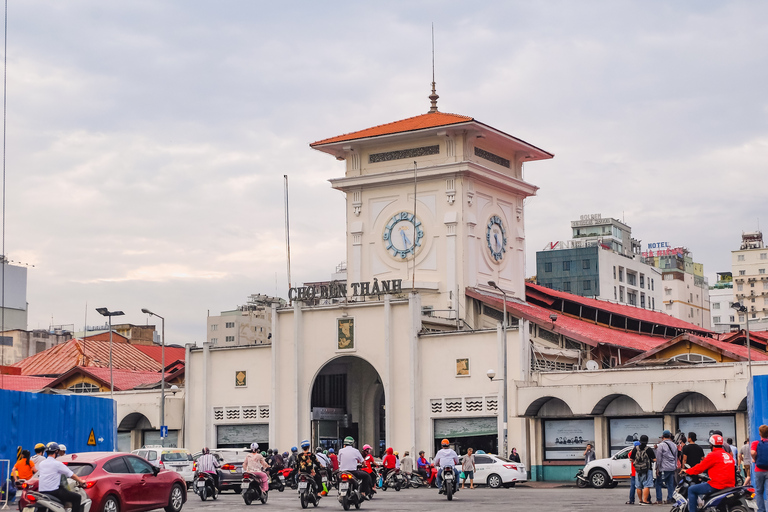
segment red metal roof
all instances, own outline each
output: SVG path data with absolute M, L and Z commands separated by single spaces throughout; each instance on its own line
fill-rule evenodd
M 475 120 L 470 117 L 461 115 L 438 112 L 434 112 L 413 117 L 398 121 L 380 125 L 354 132 L 318 141 L 310 144 L 311 147 L 332 143 L 348 141 L 365 138 L 406 132 L 473 121 Z
M 49 383 L 55 379 L 49 378 L 20 375 L 3 375 L 0 379 L 0 389 L 20 391 L 35 391 L 40 390 L 48 386 Z
M 22 368 L 22 375 L 59 375 L 66 372 L 76 366 L 101 367 L 109 367 L 109 342 L 93 340 L 72 339 L 66 342 L 24 359 L 13 366 Z M 161 365 L 151 357 L 138 350 L 136 346 L 125 343 L 113 343 L 113 368 L 141 371 L 161 372 Z
M 630 318 L 649 323 L 707 334 L 712 332 L 704 328 L 681 320 L 664 313 L 627 305 L 613 303 L 608 301 L 584 297 L 566 292 L 557 291 L 543 286 L 531 283 L 526 283 L 527 291 L 531 290 L 540 294 L 565 300 Z M 538 297 L 532 297 L 538 299 Z
M 123 391 L 132 389 L 142 385 L 159 383 L 162 375 L 158 372 L 153 372 L 135 371 L 119 369 L 113 369 L 114 387 L 116 391 Z M 52 387 L 78 373 L 88 375 L 102 383 L 102 385 L 109 386 L 110 382 L 110 372 L 109 368 L 86 367 L 76 367 L 63 374 L 51 383 Z
M 727 357 L 739 361 L 748 361 L 748 352 L 745 346 L 738 345 L 725 342 L 711 338 L 700 337 L 690 333 L 686 333 L 669 340 L 668 340 L 651 350 L 635 357 L 628 361 L 629 364 L 652 358 L 652 356 L 670 347 L 682 342 L 690 342 L 717 352 L 721 353 Z M 752 360 L 757 361 L 768 361 L 768 353 L 753 348 L 751 351 Z
M 507 300 L 507 310 L 539 325 L 544 325 L 548 330 L 562 334 L 577 341 L 593 346 L 604 344 L 627 348 L 637 351 L 644 351 L 649 350 L 668 341 L 668 338 L 623 331 L 560 314 L 554 323 L 549 317 L 554 311 L 529 303 L 525 303 L 518 300 Z M 479 290 L 468 288 L 465 292 L 467 296 L 480 300 L 500 310 L 503 306 L 503 299 L 497 295 Z
M 172 363 L 180 360 L 185 362 L 185 349 L 180 347 L 172 346 L 165 346 L 165 361 L 166 367 Z M 156 361 L 162 364 L 162 346 L 156 345 L 134 345 L 135 348 Z
M 704 338 L 693 335 L 689 337 L 699 340 L 704 344 L 708 344 L 721 350 L 727 354 L 729 353 L 738 357 L 733 357 L 735 360 L 740 358 L 745 361 L 750 357 L 746 346 L 708 338 Z M 751 351 L 751 357 L 753 361 L 768 361 L 768 353 L 752 348 Z

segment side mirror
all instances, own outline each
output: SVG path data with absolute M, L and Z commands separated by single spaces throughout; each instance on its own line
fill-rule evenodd
M 152 467 L 152 468 L 154 476 L 157 476 L 159 473 L 161 469 L 159 467 L 153 466 Z

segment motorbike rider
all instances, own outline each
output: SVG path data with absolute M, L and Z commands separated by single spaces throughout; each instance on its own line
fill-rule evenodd
M 217 493 L 220 492 L 220 487 L 218 469 L 221 465 L 214 455 L 210 453 L 209 447 L 204 447 L 202 450 L 202 454 L 197 460 L 197 471 L 210 474 L 213 478 Z
M 334 472 L 339 470 L 339 466 L 338 457 L 335 453 L 334 447 L 329 449 L 329 454 L 328 456 L 330 460 L 332 465 L 332 469 Z
M 70 478 L 85 486 L 85 480 L 76 475 L 65 465 L 57 459 L 60 447 L 56 442 L 51 442 L 45 447 L 48 457 L 40 462 L 38 468 L 38 489 L 40 493 L 50 495 L 57 498 L 63 503 L 72 503 L 72 511 L 79 512 L 81 509 L 81 495 L 71 491 L 61 486 L 61 475 Z
M 365 464 L 364 456 L 354 446 L 354 439 L 350 436 L 346 436 L 343 442 L 345 447 L 339 451 L 338 456 L 339 471 L 347 472 L 353 474 L 357 479 L 361 481 L 361 493 L 365 498 L 370 500 L 372 496 L 372 483 L 371 476 L 366 471 L 358 470 L 358 464 Z
M 395 470 L 397 466 L 397 460 L 394 454 L 394 451 L 392 447 L 388 447 L 386 451 L 386 456 L 383 458 L 382 463 L 383 468 L 382 473 L 382 477 L 385 481 L 390 472 Z
M 450 444 L 447 438 L 441 441 L 441 449 L 436 454 L 434 460 L 434 464 L 440 468 L 440 469 L 437 475 L 437 484 L 440 494 L 445 493 L 442 486 L 443 480 L 443 474 L 446 467 L 453 467 L 459 463 L 459 458 L 455 451 L 449 447 Z M 456 485 L 459 478 L 454 478 L 454 493 L 457 489 Z
M 714 433 L 709 440 L 711 451 L 700 463 L 684 471 L 690 475 L 696 475 L 706 471 L 711 480 L 690 486 L 688 492 L 688 506 L 690 512 L 697 512 L 699 496 L 709 494 L 726 488 L 735 486 L 735 462 L 731 453 L 723 450 L 723 436 Z
M 307 473 L 311 475 L 315 482 L 315 492 L 318 498 L 323 489 L 322 484 L 322 478 L 320 474 L 321 466 L 315 454 L 311 452 L 309 440 L 303 440 L 300 445 L 303 451 L 297 456 L 297 468 L 299 473 Z
M 45 444 L 41 443 L 37 443 L 34 448 L 35 454 L 31 457 L 31 461 L 33 462 L 36 467 L 46 458 L 44 454 L 46 448 Z M 37 468 L 36 471 L 37 473 Z
M 243 463 L 242 469 L 243 473 L 251 473 L 259 483 L 263 493 L 268 493 L 269 485 L 268 477 L 265 471 L 269 466 L 263 457 L 259 452 L 259 444 L 255 442 L 250 445 L 250 453 L 247 454 Z
M 417 471 L 425 483 L 428 481 L 429 477 L 430 467 L 430 462 L 426 459 L 424 451 L 420 451 L 419 456 L 417 460 Z

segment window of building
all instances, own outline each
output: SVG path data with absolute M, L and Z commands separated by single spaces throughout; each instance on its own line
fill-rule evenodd
M 713 318 L 713 322 L 716 323 L 720 323 L 721 319 L 721 317 L 719 316 L 714 316 Z
M 226 336 L 225 341 L 228 342 L 234 342 L 235 340 L 235 336 Z
M 768 290 L 768 282 L 763 282 L 763 288 L 764 290 Z
M 693 301 L 693 295 L 691 292 L 689 295 L 689 303 L 692 303 Z
M 641 274 L 639 280 L 639 286 L 642 288 L 646 287 L 645 286 L 645 278 L 643 274 Z
M 651 285 L 651 289 L 653 292 L 654 288 L 654 280 L 652 279 L 650 281 Z
M 738 284 L 737 287 L 737 291 L 743 291 L 743 284 Z
M 733 315 L 732 315 L 731 314 L 729 322 L 730 321 L 732 324 L 735 320 L 735 316 Z
M 720 309 L 720 303 L 713 303 L 712 305 L 712 309 Z
M 544 268 L 545 272 L 551 272 L 552 270 L 552 263 L 550 262 L 545 262 L 544 264 Z
M 211 338 L 210 341 L 212 344 L 216 344 L 218 342 L 218 338 Z
M 86 382 L 80 382 L 69 387 L 68 390 L 74 393 L 92 393 L 100 391 L 99 386 Z
M 624 281 L 624 270 L 621 268 L 619 268 L 619 281 L 622 282 Z
M 571 290 L 571 285 L 570 281 L 566 281 L 564 282 L 563 283 L 563 291 L 570 292 Z
M 768 297 L 764 298 L 764 304 L 767 305 L 768 305 Z
M 589 280 L 585 280 L 583 283 L 583 290 L 591 290 L 591 281 Z
M 651 300 L 651 309 L 655 310 L 655 298 L 652 297 Z
M 620 302 L 624 302 L 624 289 L 625 288 L 621 287 L 619 289 L 619 300 Z
M 225 328 L 234 328 L 235 326 L 235 322 L 226 322 L 225 324 Z
M 645 308 L 645 306 L 646 298 L 644 294 L 641 294 L 640 299 L 640 306 L 641 308 Z
M 676 361 L 682 361 L 696 363 L 717 363 L 714 359 L 700 354 L 690 353 L 680 354 L 671 358 L 671 360 Z
M 616 266 L 613 266 L 613 276 L 615 280 L 617 276 L 616 267 Z
M 665 291 L 665 295 L 670 296 L 672 292 L 671 288 L 665 288 L 664 291 Z
M 743 323 L 745 320 L 745 316 L 743 315 L 739 315 L 739 323 Z
M 756 319 L 757 315 L 756 317 L 756 313 L 752 313 L 752 319 Z
M 570 261 L 563 261 L 563 271 L 570 271 Z
M 758 270 L 759 274 L 764 274 L 766 273 L 766 269 L 764 268 L 762 268 Z
M 614 288 L 614 300 L 617 300 L 617 289 L 615 285 Z
M 211 331 L 217 331 L 218 329 L 218 324 L 212 324 L 211 327 Z
M 636 274 L 633 274 L 628 272 L 627 275 L 627 282 L 629 285 L 636 286 Z
M 768 253 L 760 253 L 760 258 L 761 260 L 765 260 L 768 259 Z
M 637 305 L 637 295 L 634 293 L 629 293 L 627 294 L 628 302 L 631 305 Z
M 745 261 L 745 255 L 741 254 L 743 255 L 738 255 L 737 257 L 737 261 Z
M 690 308 L 690 317 L 692 318 L 694 316 L 694 312 L 693 308 Z
M 583 261 L 583 269 L 590 269 L 590 260 L 586 259 L 584 260 Z
M 753 281 L 751 284 L 750 282 L 750 287 L 753 288 L 755 287 L 755 283 Z
M 742 276 L 746 274 L 746 271 L 744 270 L 739 270 L 739 275 L 743 275 Z
M 672 310 L 672 304 L 666 304 L 666 309 L 667 311 Z

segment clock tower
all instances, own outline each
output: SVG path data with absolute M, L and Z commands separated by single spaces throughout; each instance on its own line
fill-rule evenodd
M 433 308 L 439 317 L 456 319 L 465 317 L 464 290 L 468 287 L 485 287 L 492 280 L 508 293 L 524 299 L 525 232 L 524 227 L 524 198 L 535 195 L 537 187 L 523 180 L 523 162 L 553 158 L 552 154 L 471 117 L 437 111 L 434 89 L 429 113 L 314 142 L 310 147 L 329 154 L 346 163 L 345 176 L 330 180 L 333 187 L 347 194 L 347 279 L 349 283 L 401 279 L 403 291 L 414 289 L 420 293 L 422 306 Z

